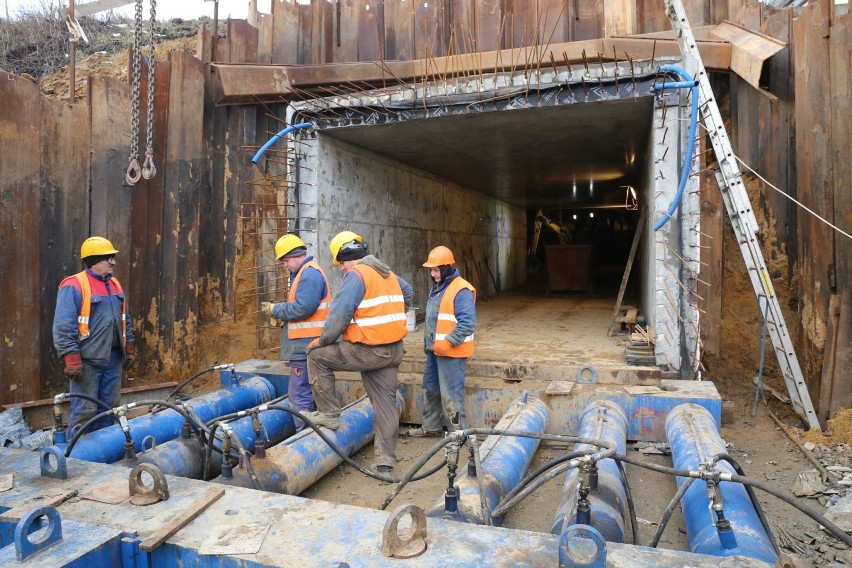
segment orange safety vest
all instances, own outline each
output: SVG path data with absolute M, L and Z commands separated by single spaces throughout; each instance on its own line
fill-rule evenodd
M 392 343 L 403 339 L 407 333 L 403 293 L 396 277 L 392 272 L 387 278 L 383 278 L 375 269 L 363 264 L 358 264 L 353 267 L 362 276 L 365 286 L 364 297 L 354 312 L 352 320 L 343 333 L 343 340 L 353 343 L 361 343 L 369 345 L 382 345 Z
M 60 289 L 70 278 L 76 278 L 80 286 L 82 297 L 82 302 L 80 311 L 78 315 L 78 332 L 80 342 L 86 339 L 90 336 L 89 322 L 91 311 L 91 286 L 88 275 L 85 270 L 72 276 L 67 277 L 60 283 Z M 127 325 L 126 316 L 126 298 L 122 305 L 122 329 L 121 338 L 122 346 L 126 345 L 126 329 Z M 117 293 L 123 293 L 123 289 L 119 281 L 114 277 L 109 280 L 115 287 Z
M 454 301 L 458 292 L 463 289 L 469 289 L 473 294 L 475 303 L 476 299 L 476 290 L 472 285 L 459 276 L 452 280 L 448 286 L 442 298 L 439 306 L 438 317 L 436 328 L 435 340 L 445 340 L 450 333 L 455 329 L 457 322 L 454 310 Z M 474 344 L 474 333 L 464 339 L 462 343 L 456 346 L 451 346 L 450 351 L 443 356 L 458 358 L 466 358 L 472 356 Z
M 307 338 L 313 338 L 320 337 L 323 327 L 328 315 L 331 298 L 330 287 L 325 275 L 319 265 L 315 260 L 311 260 L 302 266 L 295 277 L 288 294 L 288 301 L 292 303 L 296 301 L 296 295 L 298 286 L 304 270 L 309 267 L 314 268 L 320 272 L 326 287 L 326 294 L 319 305 L 316 311 L 308 317 L 302 320 L 297 320 L 288 322 L 288 339 Z

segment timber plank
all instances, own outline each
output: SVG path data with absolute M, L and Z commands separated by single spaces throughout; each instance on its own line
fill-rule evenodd
M 91 154 L 89 149 L 91 134 L 88 106 L 82 102 L 73 105 L 41 98 L 40 171 L 41 189 L 40 238 L 41 296 L 40 340 L 42 390 L 46 395 L 68 389 L 63 373 L 64 364 L 56 355 L 52 339 L 52 323 L 56 305 L 57 289 L 62 279 L 81 270 L 79 247 L 88 236 L 89 216 L 89 177 Z
M 383 39 L 384 31 L 384 23 L 378 21 L 377 15 L 379 2 L 378 0 L 361 0 L 361 4 L 358 12 L 358 61 L 376 61 L 380 59 L 380 54 L 384 54 L 384 43 Z
M 258 62 L 266 64 L 272 63 L 273 51 L 273 32 L 272 28 L 273 22 L 272 15 L 259 13 L 257 22 L 258 32 Z
M 664 7 L 664 3 L 657 0 L 636 0 L 637 20 L 637 27 L 638 33 L 642 34 L 654 32 L 667 31 L 671 29 L 671 25 L 665 13 Z
M 852 14 L 848 13 L 836 19 L 831 29 L 830 47 L 831 81 L 830 91 L 832 114 L 832 126 L 831 139 L 833 154 L 833 169 L 834 219 L 839 228 L 852 235 L 852 192 L 849 186 L 852 179 L 852 165 L 849 158 L 849 150 L 852 145 L 852 73 L 850 73 L 850 53 L 852 53 Z M 852 242 L 846 237 L 835 233 L 835 268 L 838 291 L 852 285 Z
M 22 402 L 38 398 L 40 385 L 39 326 L 33 324 L 41 318 L 39 269 L 40 251 L 38 246 L 33 244 L 39 234 L 40 208 L 39 186 L 40 182 L 39 154 L 41 113 L 39 89 L 35 84 L 11 74 L 0 71 L 0 149 L 3 166 L 0 170 L 0 275 L 0 297 L 10 300 L 0 321 L 0 368 L 4 369 L 0 403 Z
M 340 0 L 335 7 L 335 50 L 333 60 L 335 62 L 351 62 L 358 61 L 358 52 L 359 10 L 360 0 Z
M 294 64 L 298 62 L 298 7 L 295 0 L 272 0 L 271 6 L 273 23 L 272 28 L 272 64 Z
M 314 55 L 313 44 L 312 9 L 311 4 L 297 4 L 298 37 L 297 52 L 297 63 L 302 64 L 307 64 L 316 63 Z
M 385 43 L 384 60 L 410 60 L 414 58 L 414 32 L 415 28 L 414 15 L 414 2 L 401 3 L 397 1 L 389 1 L 384 3 L 384 17 L 385 27 L 384 31 Z
M 505 27 L 505 17 L 502 0 L 479 0 L 475 14 L 476 35 L 478 51 L 496 51 L 504 47 Z
M 571 41 L 587 40 L 601 37 L 604 26 L 603 0 L 577 0 L 572 5 L 571 24 Z M 589 53 L 589 57 L 596 57 L 597 54 Z
M 417 3 L 415 11 L 415 58 L 420 59 L 429 59 L 446 54 L 446 45 L 443 40 L 443 2 L 431 2 Z
M 828 17 L 830 10 L 827 0 L 819 0 L 808 4 L 793 25 L 793 41 L 796 57 L 795 85 L 796 101 L 795 112 L 796 132 L 797 184 L 801 203 L 833 222 L 833 196 L 830 186 L 830 162 L 831 117 L 829 97 L 830 63 L 828 40 Z M 815 217 L 802 212 L 799 219 L 800 269 L 800 282 L 802 287 L 801 318 L 805 338 L 804 373 L 813 399 L 818 399 L 819 378 L 824 337 L 830 292 L 828 277 L 829 266 L 834 260 L 833 240 L 830 230 Z
M 168 143 L 165 171 L 164 229 L 162 243 L 162 302 L 160 308 L 159 326 L 166 350 L 173 350 L 176 357 L 175 361 L 191 361 L 195 342 L 184 340 L 193 337 L 197 320 L 198 297 L 197 286 L 199 260 L 198 251 L 199 198 L 206 171 L 203 165 L 203 130 L 204 64 L 189 54 L 174 52 L 169 54 L 171 73 L 169 99 Z

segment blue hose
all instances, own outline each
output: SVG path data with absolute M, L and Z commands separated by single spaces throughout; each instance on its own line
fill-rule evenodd
M 654 86 L 656 90 L 686 88 L 691 88 L 692 110 L 686 152 L 676 195 L 663 218 L 654 225 L 654 231 L 657 231 L 667 223 L 680 204 L 689 174 L 690 166 L 692 159 L 698 122 L 698 101 L 699 97 L 697 80 L 692 80 L 686 71 L 676 65 L 664 65 L 659 69 L 664 72 L 675 72 L 687 80 L 682 82 L 666 83 Z
M 311 126 L 311 123 L 300 123 L 298 124 L 289 126 L 276 134 L 266 143 L 262 146 L 254 156 L 251 161 L 255 164 L 259 161 L 265 152 L 282 137 L 297 129 L 305 129 Z

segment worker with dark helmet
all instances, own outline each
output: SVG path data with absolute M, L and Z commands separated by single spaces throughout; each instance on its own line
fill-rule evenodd
M 430 292 L 425 315 L 424 345 L 426 358 L 423 380 L 426 402 L 424 407 L 422 427 L 408 430 L 408 435 L 412 437 L 442 436 L 444 425 L 452 429 L 460 429 L 468 427 L 464 407 L 464 387 L 468 360 L 473 354 L 476 319 L 475 307 L 476 291 L 472 285 L 462 278 L 454 266 L 455 260 L 452 251 L 445 246 L 438 246 L 431 250 L 423 266 L 429 269 L 434 284 Z
M 123 288 L 113 274 L 118 252 L 109 240 L 94 235 L 83 242 L 80 255 L 86 269 L 64 279 L 59 287 L 53 325 L 54 346 L 58 355 L 65 363 L 64 373 L 70 384 L 70 392 L 84 395 L 101 401 L 111 409 L 120 406 L 121 371 L 131 366 L 136 356 L 129 307 Z M 76 430 L 97 414 L 105 410 L 89 400 L 77 397 L 71 397 L 67 432 L 72 437 Z M 114 419 L 108 415 L 92 423 L 91 431 L 110 426 Z
M 404 354 L 403 339 L 407 333 L 405 313 L 412 303 L 413 290 L 407 282 L 392 272 L 388 266 L 369 253 L 367 245 L 360 236 L 350 231 L 342 231 L 331 240 L 330 249 L 334 266 L 341 266 L 344 274 L 342 284 L 333 301 L 322 334 L 308 345 L 308 369 L 318 410 L 309 417 L 319 425 L 332 429 L 339 428 L 340 403 L 335 390 L 335 371 L 359 371 L 367 394 L 374 410 L 374 472 L 385 475 L 392 474 L 396 459 L 396 446 L 399 429 L 399 410 L 396 403 L 398 380 L 397 371 Z
M 308 256 L 306 244 L 296 234 L 286 234 L 279 239 L 275 246 L 276 259 L 281 261 L 289 271 L 289 289 L 287 301 L 278 303 L 266 302 L 261 303 L 261 312 L 275 320 L 285 322 L 279 358 L 290 362 L 289 392 L 290 407 L 303 412 L 316 410 L 308 375 L 306 345 L 320 336 L 328 314 L 331 301 L 331 291 L 325 274 L 313 256 Z M 306 427 L 301 419 L 294 417 L 297 432 Z

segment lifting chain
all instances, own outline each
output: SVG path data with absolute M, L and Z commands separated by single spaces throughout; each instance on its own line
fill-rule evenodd
M 150 13 L 150 51 L 148 61 L 147 99 L 146 134 L 146 155 L 142 170 L 142 176 L 147 180 L 152 179 L 156 174 L 156 168 L 153 162 L 154 101 L 154 91 L 155 85 L 154 81 L 155 67 L 155 32 L 156 10 L 156 0 L 150 0 L 151 4 Z
M 138 148 L 140 122 L 139 117 L 139 104 L 141 85 L 141 65 L 142 61 L 141 44 L 141 38 L 143 19 L 142 0 L 136 0 L 135 5 L 131 97 L 131 144 L 129 162 L 125 178 L 128 185 L 134 185 L 143 177 L 147 180 L 151 179 L 157 174 L 153 161 L 154 82 L 155 62 L 155 38 L 156 0 L 151 0 L 150 23 L 149 29 L 150 41 L 150 51 L 147 61 L 148 70 L 147 85 L 146 146 L 145 159 L 142 167 L 139 166 L 139 146 Z

